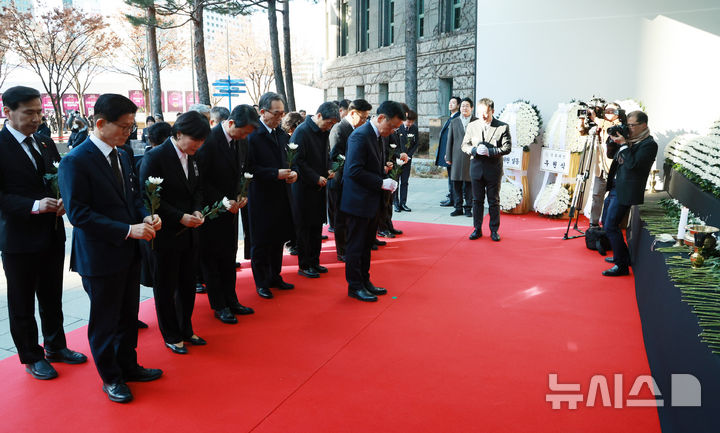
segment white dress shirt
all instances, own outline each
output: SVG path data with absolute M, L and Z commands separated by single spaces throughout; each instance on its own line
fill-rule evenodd
M 101 139 L 94 134 L 90 134 L 89 138 L 92 142 L 101 152 L 112 169 L 112 162 L 111 164 L 110 154 L 114 148 L 101 140 Z M 122 175 L 122 164 L 120 164 L 119 155 L 117 153 L 117 159 L 118 167 Z M 127 234 L 125 238 L 127 239 L 131 232 L 131 226 L 129 226 Z
M 26 154 L 37 171 L 38 168 L 35 160 L 28 146 L 24 141 L 29 136 L 27 136 L 10 126 L 9 122 L 4 125 L 13 136 L 20 144 L 22 149 Z M 33 214 L 39 214 L 39 208 L 40 200 L 35 200 L 32 207 L 31 212 Z M 38 145 L 31 134 L 30 136 L 33 146 L 38 153 L 42 154 Z
M 186 179 L 187 179 L 189 175 L 188 172 L 188 155 L 181 150 L 177 145 L 175 138 L 171 137 L 171 141 L 177 154 L 182 166 Z

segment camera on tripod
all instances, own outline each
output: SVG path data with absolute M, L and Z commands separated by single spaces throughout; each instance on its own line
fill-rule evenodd
M 625 124 L 618 124 L 608 128 L 607 132 L 609 137 L 612 136 L 617 136 L 619 135 L 627 139 L 630 137 L 630 132 L 628 126 Z

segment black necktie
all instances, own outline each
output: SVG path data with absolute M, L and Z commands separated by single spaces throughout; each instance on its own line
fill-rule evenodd
M 121 170 L 119 166 L 118 159 L 117 149 L 113 148 L 109 155 L 110 157 L 110 161 L 112 169 L 115 175 L 116 179 L 121 187 L 124 192 L 124 181 L 123 176 Z
M 44 162 L 40 153 L 34 148 L 32 137 L 28 136 L 22 141 L 27 145 L 32 156 L 35 161 L 36 168 L 38 172 L 41 176 L 44 176 L 45 170 Z

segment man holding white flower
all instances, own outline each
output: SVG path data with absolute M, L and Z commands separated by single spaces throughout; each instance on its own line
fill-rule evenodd
M 199 167 L 203 198 L 203 206 L 211 207 L 225 199 L 227 211 L 204 223 L 200 229 L 201 266 L 207 289 L 210 306 L 216 318 L 225 324 L 237 324 L 236 315 L 253 314 L 254 310 L 239 303 L 236 291 L 236 257 L 238 246 L 238 213 L 248 202 L 247 197 L 239 197 L 243 176 L 247 169 L 248 144 L 247 137 L 259 126 L 257 114 L 252 106 L 246 105 L 238 105 L 232 111 L 229 118 L 212 128 L 205 142 L 197 153 L 197 162 Z
M 54 170 L 60 157 L 54 142 L 50 138 L 36 133 L 42 117 L 42 106 L 39 91 L 28 87 L 16 86 L 3 92 L 3 111 L 9 122 L 0 130 L 0 248 L 7 284 L 8 311 L 10 331 L 21 363 L 25 365 L 26 371 L 36 379 L 52 379 L 58 375 L 49 362 L 81 363 L 87 360 L 86 356 L 67 348 L 63 324 L 62 301 L 63 269 L 65 254 L 65 232 L 62 217 L 64 213 L 63 200 L 57 196 L 43 176 Z M 38 328 L 35 318 L 35 298 L 38 302 L 44 343 L 42 348 L 38 343 Z
M 326 187 L 328 180 L 335 176 L 330 169 L 328 141 L 329 130 L 340 120 L 338 108 L 332 101 L 321 104 L 314 116 L 306 116 L 305 120 L 294 132 L 290 140 L 299 146 L 293 167 L 298 173 L 298 181 L 292 185 L 292 191 L 297 213 L 295 219 L 297 226 L 297 241 L 299 274 L 311 278 L 317 278 L 322 273 L 328 273 L 327 268 L 319 264 L 322 239 L 322 227 L 326 220 L 327 210 L 326 199 Z
M 81 275 L 84 288 L 88 294 L 91 306 L 88 330 L 88 338 L 95 363 L 103 382 L 102 388 L 111 401 L 125 403 L 134 397 L 125 382 L 156 380 L 163 374 L 160 369 L 145 369 L 137 363 L 140 257 L 138 240 L 150 241 L 162 227 L 160 216 L 150 214 L 143 204 L 141 193 L 137 189 L 131 156 L 116 148 L 124 143 L 134 127 L 137 106 L 123 95 L 103 94 L 97 100 L 94 111 L 95 128 L 92 135 L 60 161 L 58 182 L 69 220 L 73 227 L 73 240 L 70 268 Z
M 371 248 L 375 240 L 378 221 L 378 212 L 381 207 L 384 191 L 393 192 L 397 187 L 397 182 L 385 177 L 386 158 L 383 138 L 387 137 L 399 128 L 405 118 L 405 111 L 399 103 L 392 101 L 385 101 L 377 108 L 377 116 L 355 131 L 349 136 L 344 175 L 342 199 L 340 208 L 347 216 L 346 279 L 348 283 L 348 296 L 367 302 L 377 301 L 377 296 L 388 293 L 384 288 L 375 287 L 370 280 Z

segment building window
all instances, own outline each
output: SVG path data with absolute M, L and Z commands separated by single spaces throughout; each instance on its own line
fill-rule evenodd
M 388 83 L 380 83 L 379 86 L 379 104 L 389 100 L 389 92 Z
M 461 16 L 462 6 L 461 0 L 443 0 L 444 15 L 444 19 L 443 28 L 445 32 L 449 32 L 457 30 L 460 28 L 460 20 Z
M 359 0 L 359 20 L 360 26 L 358 26 L 358 52 L 366 51 L 369 47 L 369 35 L 370 5 L 370 0 Z
M 359 85 L 361 86 L 356 86 L 356 99 L 364 99 L 365 97 L 365 86 L 363 85 Z
M 349 5 L 347 0 L 339 0 L 338 35 L 338 48 L 337 53 L 338 57 L 348 55 L 348 43 L 349 39 L 348 26 L 348 19 Z
M 337 90 L 337 100 L 340 101 L 344 99 L 345 99 L 344 94 L 344 88 L 342 87 L 338 87 Z
M 424 0 L 417 0 L 418 14 L 417 25 L 418 23 L 417 33 L 417 37 L 423 37 L 424 35 L 424 19 L 425 15 Z
M 394 41 L 394 8 L 395 4 L 394 0 L 381 0 L 380 29 L 380 46 L 390 46 Z
M 449 101 L 452 96 L 453 88 L 453 78 L 440 78 L 438 84 L 438 105 L 439 109 L 438 112 L 443 116 L 449 116 L 450 114 L 448 106 L 449 105 Z

